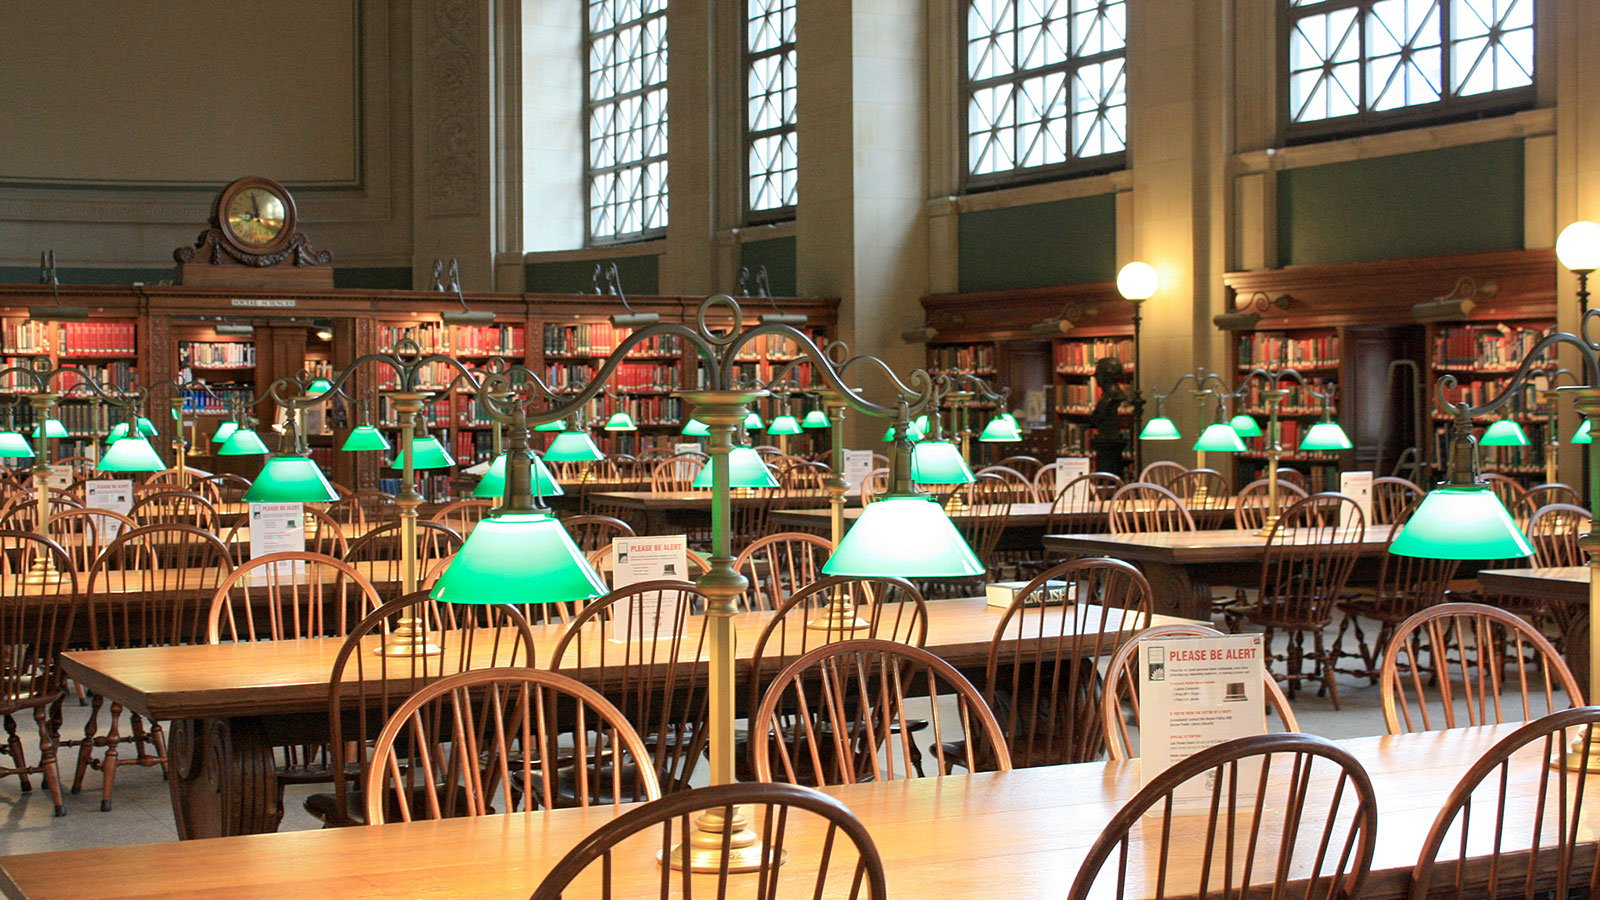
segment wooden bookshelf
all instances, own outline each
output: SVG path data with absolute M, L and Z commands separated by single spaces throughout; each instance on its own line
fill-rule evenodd
M 1092 456 L 1087 418 L 1099 396 L 1092 377 L 1098 360 L 1108 356 L 1120 359 L 1131 376 L 1133 367 L 1132 305 L 1118 295 L 1113 282 L 1046 288 L 936 295 L 923 298 L 927 326 L 936 331 L 927 346 L 927 365 L 931 372 L 959 372 L 981 376 L 997 387 L 1010 387 L 1012 409 L 1024 426 L 1023 444 L 974 445 L 975 464 L 988 464 L 1014 454 L 1032 455 L 1044 461 L 1067 455 Z M 1065 310 L 1075 325 L 1059 336 L 1043 336 L 1031 331 L 1031 325 L 1060 317 Z M 1132 408 L 1123 406 L 1124 428 L 1128 441 L 1127 464 L 1132 461 Z M 1029 421 L 1025 415 L 1030 391 L 1042 407 L 1042 417 Z M 982 427 L 990 408 L 980 404 L 969 418 L 974 429 Z
M 1389 474 L 1404 447 L 1418 448 L 1426 481 L 1444 460 L 1443 428 L 1433 391 L 1438 376 L 1450 372 L 1482 400 L 1490 386 L 1510 375 L 1505 366 L 1515 361 L 1555 320 L 1557 261 L 1550 250 L 1529 250 L 1310 266 L 1230 273 L 1224 279 L 1233 307 L 1245 310 L 1256 293 L 1290 297 L 1287 308 L 1270 307 L 1252 330 L 1236 334 L 1230 341 L 1230 369 L 1237 377 L 1252 363 L 1270 363 L 1274 351 L 1313 381 L 1338 384 L 1336 415 L 1356 447 L 1337 456 L 1340 466 Z M 1412 312 L 1412 305 L 1448 296 L 1463 276 L 1493 289 L 1476 297 L 1472 308 L 1457 321 L 1424 323 Z M 1487 470 L 1503 469 L 1526 479 L 1542 479 L 1542 424 L 1533 419 L 1538 407 L 1530 403 L 1522 408 L 1536 427 L 1528 430 L 1532 446 L 1521 459 L 1486 448 L 1482 458 Z M 1291 395 L 1281 420 L 1307 428 L 1319 415 Z M 1238 477 L 1252 476 L 1262 469 L 1257 438 L 1251 454 L 1240 454 Z M 1500 355 L 1486 367 L 1474 355 L 1492 347 Z M 1293 449 L 1299 435 L 1285 428 L 1283 445 Z M 1479 347 L 1479 336 L 1500 335 L 1510 329 L 1503 345 L 1494 337 Z M 1413 369 L 1420 378 L 1420 399 L 1410 388 Z M 1322 460 L 1296 460 L 1292 454 L 1286 464 L 1305 467 Z M 1272 342 L 1282 338 L 1292 343 L 1279 349 Z M 1246 403 L 1264 412 L 1264 405 Z
M 3 367 L 66 366 L 81 370 L 112 393 L 125 392 L 138 383 L 138 322 L 130 316 L 94 315 L 89 322 L 50 322 L 27 319 L 25 309 L 7 310 L 0 317 L 0 363 Z M 88 389 L 69 376 L 55 382 L 64 395 L 53 413 L 68 430 L 70 437 L 59 440 L 52 456 L 88 455 L 91 443 L 101 439 L 112 423 L 111 413 L 92 398 Z M 12 406 L 14 423 L 26 434 L 32 430 L 33 410 L 21 397 L 29 391 L 26 379 L 20 375 L 7 378 L 0 389 Z

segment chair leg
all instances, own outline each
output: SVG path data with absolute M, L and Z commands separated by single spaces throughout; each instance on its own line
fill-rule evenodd
M 76 795 L 80 792 L 84 776 L 92 761 L 99 716 L 104 699 L 95 693 L 91 698 L 91 710 L 84 728 L 83 738 L 78 744 L 78 755 L 73 782 L 69 792 Z
M 35 720 L 39 730 L 40 762 L 39 767 L 46 786 L 51 795 L 55 816 L 64 816 L 66 812 L 62 793 L 57 755 L 59 743 L 57 728 L 47 715 L 45 706 L 35 707 Z
M 1325 639 L 1322 629 L 1314 631 L 1314 651 L 1322 680 L 1331 698 L 1336 711 L 1340 709 L 1340 699 L 1336 676 L 1336 656 L 1325 647 Z
M 23 744 L 17 729 L 17 725 L 13 715 L 8 713 L 3 716 L 3 721 L 6 737 L 7 751 L 13 760 L 13 764 L 21 784 L 21 792 L 26 793 L 31 792 L 32 788 L 28 773 Z

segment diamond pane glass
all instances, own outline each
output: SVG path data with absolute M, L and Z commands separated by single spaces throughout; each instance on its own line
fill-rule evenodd
M 590 239 L 605 241 L 657 232 L 667 226 L 667 77 L 668 57 L 666 0 L 588 0 L 587 163 Z
M 1485 95 L 1531 87 L 1534 77 L 1534 0 L 1287 0 L 1289 18 L 1286 95 L 1291 126 L 1347 118 L 1360 123 L 1385 121 L 1386 115 L 1404 111 L 1413 123 L 1421 110 L 1432 110 L 1446 118 L 1471 97 L 1471 111 L 1518 103 L 1530 95 L 1525 90 L 1500 100 Z
M 1077 161 L 1119 153 L 1126 149 L 1126 104 L 1123 68 L 1126 46 L 1126 3 L 1122 0 L 968 0 L 966 22 L 967 167 L 971 176 L 1027 175 L 1033 170 L 1067 166 Z
M 790 211 L 797 203 L 797 154 L 795 0 L 746 0 L 746 144 L 747 204 L 750 212 Z

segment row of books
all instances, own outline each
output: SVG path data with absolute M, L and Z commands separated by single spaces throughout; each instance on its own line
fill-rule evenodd
M 199 366 L 204 367 L 243 367 L 254 366 L 256 362 L 256 350 L 253 342 L 242 341 L 224 342 L 179 341 L 179 367 Z
M 1238 363 L 1241 368 L 1258 367 L 1298 367 L 1339 365 L 1341 355 L 1340 339 L 1336 334 L 1291 339 L 1282 333 L 1258 332 L 1241 336 L 1238 341 Z
M 439 389 L 449 384 L 461 374 L 459 369 L 448 363 L 436 361 L 418 367 L 417 384 L 426 388 Z M 398 376 L 384 365 L 381 367 L 383 380 L 379 386 L 379 390 L 394 390 L 400 387 Z
M 253 390 L 248 386 L 211 385 L 209 391 L 198 389 L 184 389 L 183 394 L 183 412 L 187 414 L 222 415 L 230 413 L 233 408 L 247 404 L 253 397 Z
M 1506 387 L 1506 376 L 1495 379 L 1471 380 L 1459 381 L 1454 391 L 1449 392 L 1450 399 L 1454 401 L 1464 401 L 1474 406 L 1481 405 L 1499 396 Z M 1521 388 L 1521 397 L 1515 397 L 1506 405 L 1501 408 L 1501 412 L 1507 415 L 1512 415 L 1540 410 L 1539 386 L 1534 384 L 1526 384 Z
M 443 323 L 419 323 L 414 325 L 383 325 L 381 333 L 382 344 L 385 349 L 391 348 L 402 339 L 408 338 L 417 343 L 423 354 L 496 355 L 521 358 L 525 351 L 525 326 L 512 324 L 498 324 L 482 326 L 447 325 Z
M 782 334 L 766 334 L 758 337 L 741 347 L 735 358 L 740 360 L 779 359 L 791 359 L 801 354 L 800 347 L 792 338 Z
M 131 362 L 99 363 L 76 362 L 69 367 L 81 372 L 96 382 L 103 388 L 119 392 L 125 392 L 133 390 L 137 382 L 137 369 Z M 64 392 L 79 386 L 81 379 L 70 371 L 58 377 L 53 386 Z
M 588 406 L 587 415 L 590 422 L 602 424 L 618 411 L 627 411 L 639 425 L 675 425 L 680 423 L 683 409 L 683 401 L 679 398 L 662 395 L 637 396 L 620 401 L 603 396 L 593 399 Z
M 1133 341 L 1129 338 L 1104 338 L 1106 339 L 1056 341 L 1054 349 L 1054 358 L 1057 371 L 1080 373 L 1092 373 L 1099 360 L 1105 358 L 1113 358 L 1122 362 L 1125 368 L 1131 368 L 1133 360 Z
M 469 466 L 491 458 L 493 449 L 492 433 L 485 431 L 458 431 L 454 434 L 449 448 L 456 461 L 458 466 Z
M 1291 381 L 1279 382 L 1278 388 L 1287 392 L 1279 408 L 1281 413 L 1312 412 L 1321 412 L 1322 402 L 1310 394 L 1311 389 L 1319 393 L 1327 393 L 1330 388 L 1336 388 L 1336 382 L 1330 379 L 1320 378 L 1309 378 L 1310 389 Z M 1266 415 L 1267 411 L 1267 401 L 1264 395 L 1266 388 L 1257 380 L 1252 380 L 1242 399 L 1244 409 L 1254 414 Z
M 453 499 L 451 481 L 449 470 L 417 472 L 417 488 L 426 503 L 444 503 Z M 379 490 L 391 494 L 398 494 L 401 486 L 401 477 L 397 476 L 380 478 L 378 482 Z M 392 471 L 384 468 L 385 472 Z
M 98 410 L 92 403 L 67 401 L 58 404 L 53 414 L 65 427 L 72 436 L 91 437 L 101 435 L 116 421 L 125 421 L 126 414 L 119 410 L 102 407 Z
M 137 352 L 135 323 L 131 321 L 92 321 L 80 323 L 61 323 L 61 333 L 59 353 L 64 356 L 99 356 L 132 355 Z
M 1500 324 L 1487 326 L 1460 326 L 1440 329 L 1434 344 L 1434 361 L 1436 366 L 1453 367 L 1489 367 L 1508 368 L 1517 365 L 1540 339 L 1549 333 L 1549 329 L 1518 327 Z
M 613 352 L 619 343 L 631 333 L 631 329 L 617 327 L 607 322 L 569 325 L 546 325 L 544 329 L 544 354 L 556 356 L 602 356 Z M 657 335 L 630 350 L 630 356 L 675 356 L 681 354 L 681 342 L 676 335 Z
M 4 348 L 13 352 L 30 353 L 48 353 L 52 348 L 52 343 L 55 338 L 52 327 L 53 323 L 33 320 L 22 320 L 6 319 L 4 323 L 3 337 L 4 341 Z
M 955 346 L 937 346 L 928 348 L 928 363 L 930 368 L 940 370 L 952 370 L 973 371 L 992 370 L 994 366 L 994 346 L 990 344 Z

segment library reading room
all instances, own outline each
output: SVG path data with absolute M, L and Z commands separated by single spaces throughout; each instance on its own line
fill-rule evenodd
M 1600 887 L 1600 226 L 1600 0 L 17 0 L 0 4 L 0 890 L 3 898 L 949 900 L 1592 900 Z

